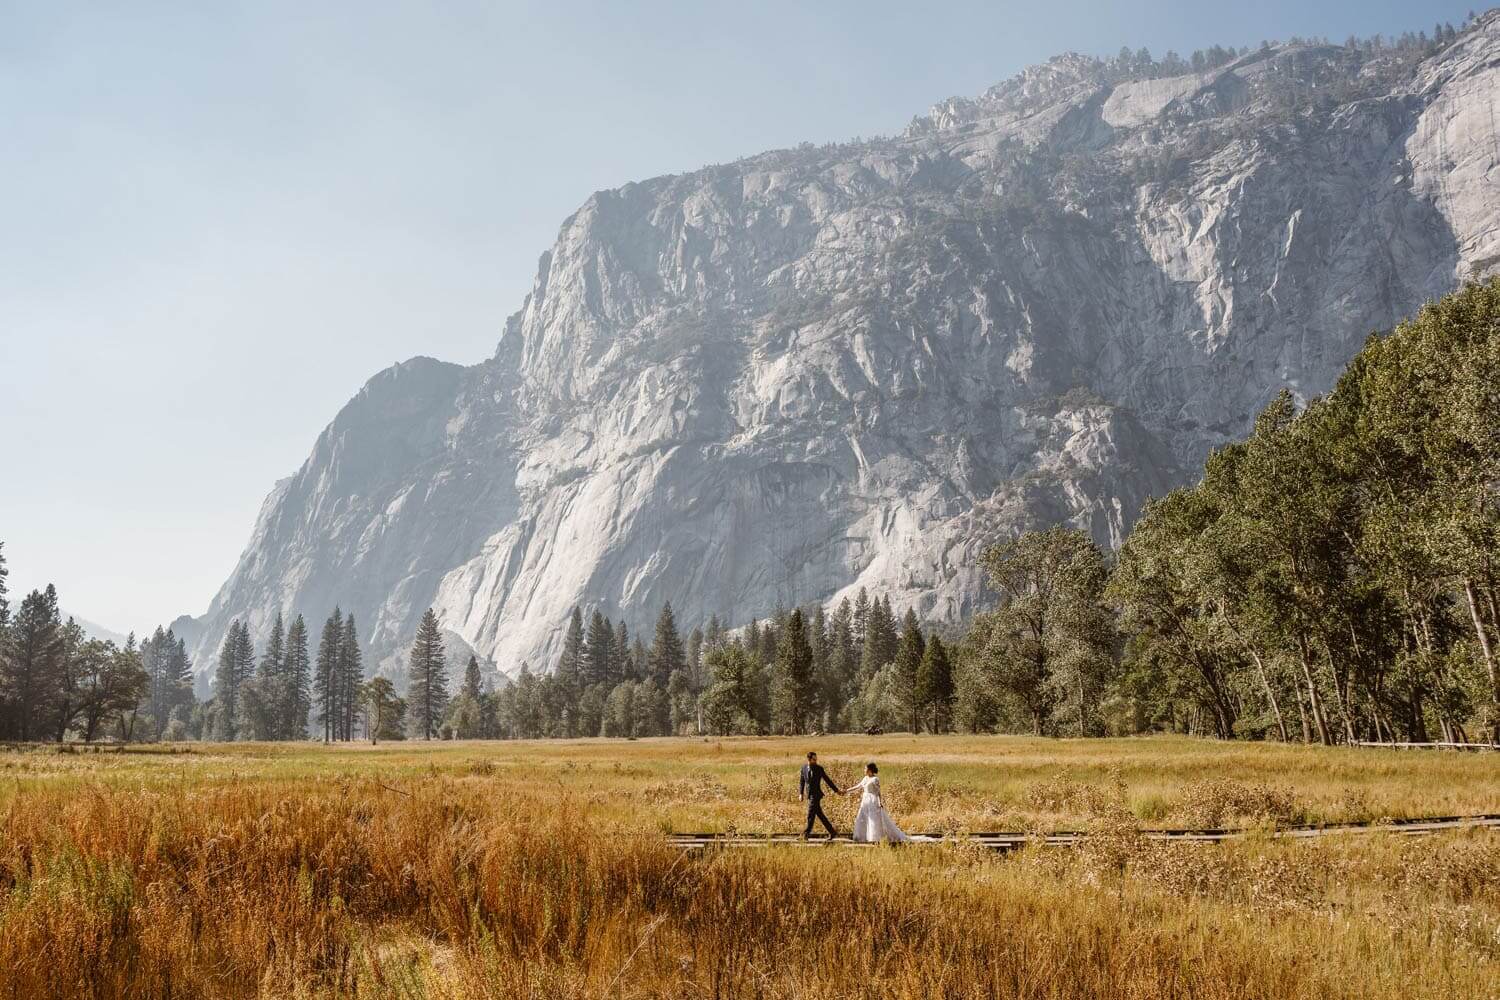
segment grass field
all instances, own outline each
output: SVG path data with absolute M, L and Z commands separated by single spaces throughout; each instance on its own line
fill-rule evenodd
M 1166 738 L 1108 741 L 886 736 L 874 737 L 353 745 L 195 745 L 133 753 L 61 753 L 54 748 L 0 752 L 0 990 L 2 997 L 1114 997 L 1500 997 L 1500 835 L 1480 831 L 1416 839 L 1333 837 L 1302 844 L 1262 839 L 1211 847 L 1144 841 L 1139 827 L 1255 825 L 1500 811 L 1500 757 L 1225 743 Z M 859 851 L 817 847 L 680 855 L 664 844 L 663 832 L 797 830 L 796 768 L 811 747 L 841 782 L 876 758 L 893 814 L 910 831 L 1091 828 L 1086 846 L 998 855 L 954 845 Z M 829 814 L 846 829 L 853 802 L 834 798 Z

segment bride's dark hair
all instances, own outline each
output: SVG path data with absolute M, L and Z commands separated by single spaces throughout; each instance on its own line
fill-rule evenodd
M 873 774 L 878 774 L 878 768 L 874 762 L 868 762 L 866 768 L 867 771 Z

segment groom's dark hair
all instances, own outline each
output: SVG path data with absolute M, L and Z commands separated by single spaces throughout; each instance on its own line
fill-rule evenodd
M 810 760 L 816 757 L 816 751 L 809 751 L 806 758 Z

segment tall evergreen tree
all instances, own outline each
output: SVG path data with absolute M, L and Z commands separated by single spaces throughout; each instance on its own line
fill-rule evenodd
M 466 664 L 458 695 L 450 701 L 448 708 L 448 725 L 456 739 L 472 739 L 484 736 L 484 696 L 481 686 L 481 670 L 476 656 L 471 654 Z M 569 725 L 575 727 L 569 729 L 565 735 L 576 735 L 576 705 L 570 704 L 565 706 L 569 716 Z
M 340 632 L 338 660 L 340 711 L 340 738 L 346 741 L 352 740 L 354 724 L 358 709 L 357 701 L 360 687 L 364 682 L 361 650 L 353 612 L 344 618 Z
M 631 640 L 626 622 L 622 617 L 614 628 L 615 643 L 613 655 L 611 659 L 611 685 L 624 680 L 636 680 L 632 655 Z
M 580 608 L 575 605 L 572 609 L 564 640 L 562 655 L 556 673 L 557 678 L 571 691 L 580 691 L 584 684 L 585 662 L 584 625 Z
M 10 625 L 6 655 L 0 658 L 0 692 L 4 692 L 12 722 L 12 737 L 25 741 L 44 738 L 62 686 L 62 672 L 66 664 L 64 643 L 55 587 L 49 584 L 44 591 L 33 590 L 21 603 Z
M 861 656 L 860 670 L 865 681 L 876 672 L 895 658 L 899 639 L 894 618 L 885 602 L 877 598 L 869 603 L 864 626 L 864 639 Z
M 278 610 L 264 652 L 253 676 L 242 681 L 239 700 L 239 738 L 255 740 L 280 740 L 281 722 L 278 713 L 280 707 L 278 695 L 281 684 L 285 658 L 285 629 L 283 617 Z
M 4 634 L 5 630 L 9 623 L 9 605 L 7 597 L 8 589 L 6 580 L 9 574 L 3 550 L 4 542 L 0 540 L 0 637 Z M 3 650 L 3 644 L 0 644 L 0 650 Z
M 753 664 L 738 642 L 725 642 L 711 648 L 705 662 L 712 675 L 713 681 L 703 697 L 705 726 L 715 734 L 750 733 L 758 731 L 757 708 Z
M 797 734 L 806 732 L 817 711 L 817 686 L 813 668 L 812 655 L 802 611 L 798 609 L 791 612 L 780 631 L 775 663 L 773 706 L 775 727 L 783 733 Z
M 221 647 L 219 663 L 215 678 L 215 705 L 213 738 L 220 741 L 232 741 L 239 738 L 241 719 L 241 688 L 250 677 L 253 666 L 253 649 L 246 624 L 235 618 L 231 623 Z
M 159 738 L 167 723 L 170 710 L 168 706 L 169 694 L 167 673 L 170 656 L 175 650 L 175 643 L 169 640 L 165 629 L 158 625 L 152 635 L 141 643 L 140 652 L 143 666 L 148 676 L 147 710 L 152 719 L 155 736 Z
M 80 679 L 87 667 L 86 658 L 93 651 L 85 647 L 86 638 L 81 627 L 71 616 L 61 628 L 62 663 L 58 676 L 57 692 L 52 708 L 53 720 L 51 724 L 56 740 L 61 743 L 65 738 L 68 728 L 73 725 L 81 706 Z
M 415 731 L 429 741 L 437 734 L 445 714 L 448 699 L 446 654 L 438 620 L 430 607 L 423 615 L 410 653 L 408 701 Z
M 285 660 L 278 700 L 280 705 L 279 715 L 283 721 L 282 738 L 300 740 L 306 737 L 308 720 L 312 707 L 311 668 L 307 627 L 303 615 L 297 614 L 287 631 Z
M 664 603 L 657 619 L 654 638 L 649 657 L 650 680 L 663 691 L 667 688 L 672 674 L 686 669 L 687 658 L 676 624 L 670 601 Z
M 827 679 L 825 683 L 835 715 L 840 714 L 854 692 L 855 679 L 859 668 L 859 654 L 853 637 L 853 616 L 852 603 L 845 597 L 834 611 L 829 626 Z M 836 725 L 839 720 L 835 718 L 830 721 Z
M 917 683 L 918 701 L 930 714 L 932 732 L 946 732 L 951 726 L 955 688 L 952 668 L 946 648 L 939 636 L 935 634 L 928 638 L 918 673 Z
M 863 649 L 865 645 L 871 605 L 870 599 L 866 589 L 863 585 L 859 591 L 852 608 L 852 617 L 851 621 L 853 641 L 856 649 Z
M 599 684 L 611 685 L 617 680 L 616 654 L 614 629 L 602 612 L 596 609 L 591 615 L 584 644 L 584 656 L 585 666 L 582 687 Z
M 914 734 L 920 732 L 920 717 L 923 706 L 919 683 L 920 666 L 925 652 L 925 642 L 914 612 L 909 609 L 905 617 L 897 651 L 893 660 L 894 668 L 893 679 L 895 696 L 903 711 L 910 730 Z
M 462 695 L 471 699 L 477 704 L 482 696 L 480 667 L 476 656 L 471 654 L 465 669 L 464 679 L 461 690 Z
M 323 741 L 327 743 L 337 738 L 337 724 L 340 716 L 339 693 L 339 664 L 342 635 L 342 613 L 338 607 L 325 622 L 322 628 L 316 660 L 314 679 L 314 701 L 317 711 L 317 721 L 323 729 Z

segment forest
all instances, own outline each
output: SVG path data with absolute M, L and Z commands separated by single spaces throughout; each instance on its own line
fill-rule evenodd
M 1365 344 L 1329 394 L 1301 403 L 1285 389 L 1260 414 L 1249 437 L 1212 453 L 1198 483 L 1150 501 L 1117 552 L 1106 552 L 1078 529 L 1054 525 L 993 542 L 982 555 L 994 605 L 961 626 L 931 625 L 864 589 L 834 605 L 770 609 L 767 617 L 732 629 L 715 616 L 683 635 L 671 605 L 660 607 L 648 636 L 593 609 L 573 608 L 560 660 L 536 672 L 523 663 L 504 686 L 489 685 L 473 656 L 454 677 L 438 616 L 429 608 L 413 640 L 403 691 L 388 677 L 365 678 L 356 622 L 336 609 L 324 622 L 315 651 L 301 614 L 285 626 L 279 615 L 258 657 L 247 626 L 237 621 L 224 639 L 210 700 L 197 701 L 183 641 L 165 629 L 123 646 L 86 637 L 74 621 L 61 622 L 55 588 L 31 592 L 10 612 L 0 547 L 0 740 L 205 739 L 217 740 L 507 738 L 911 731 L 1013 732 L 1088 737 L 1159 731 L 1284 742 L 1500 742 L 1500 281 L 1469 285 Z

